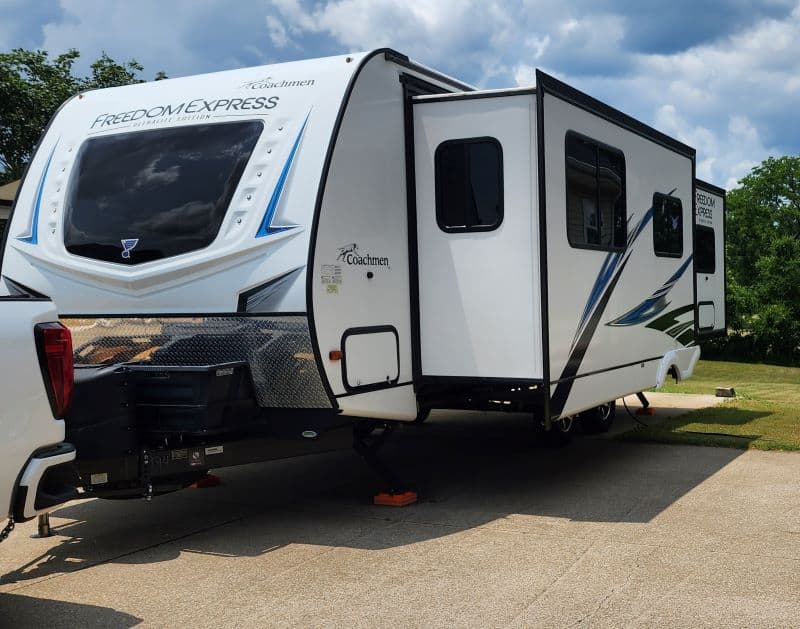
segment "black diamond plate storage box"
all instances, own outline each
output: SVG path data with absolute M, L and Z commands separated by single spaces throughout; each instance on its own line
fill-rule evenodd
M 152 366 L 201 366 L 237 362 L 248 363 L 258 405 L 265 408 L 313 409 L 332 409 L 331 401 L 326 393 L 315 357 L 307 317 L 297 315 L 275 316 L 265 317 L 239 316 L 193 317 L 61 319 L 72 333 L 75 350 L 75 362 L 79 365 L 105 365 L 138 364 Z
M 180 433 L 186 435 L 212 434 L 233 430 L 255 420 L 259 412 L 250 372 L 246 362 L 233 362 L 223 364 L 199 366 L 126 365 L 130 383 L 135 393 L 137 418 L 140 428 L 149 433 Z

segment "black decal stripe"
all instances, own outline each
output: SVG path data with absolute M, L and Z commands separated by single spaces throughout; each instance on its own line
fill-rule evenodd
M 666 313 L 650 323 L 645 327 L 665 332 L 674 326 L 679 324 L 678 317 L 694 309 L 694 305 L 690 304 L 676 309 Z
M 678 336 L 689 328 L 694 326 L 694 321 L 690 321 L 676 326 L 667 330 L 667 334 L 673 338 Z
M 550 402 L 550 418 L 557 418 L 563 410 L 567 400 L 577 373 L 593 336 L 617 283 L 618 282 L 627 263 L 630 258 L 626 258 L 621 264 L 615 276 L 598 302 L 592 315 L 580 336 L 560 376 L 558 384 Z
M 685 346 L 687 346 L 694 342 L 695 338 L 694 329 L 689 329 L 676 339 L 680 343 Z

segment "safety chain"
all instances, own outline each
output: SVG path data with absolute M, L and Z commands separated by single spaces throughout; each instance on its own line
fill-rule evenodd
M 14 530 L 15 526 L 14 518 L 9 516 L 9 520 L 5 527 L 0 532 L 0 542 L 5 541 L 13 530 Z

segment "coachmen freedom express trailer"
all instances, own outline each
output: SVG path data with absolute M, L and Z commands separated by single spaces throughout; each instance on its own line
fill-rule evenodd
M 76 385 L 67 437 L 76 444 L 83 482 L 99 495 L 171 488 L 210 468 L 313 449 L 329 430 L 364 418 L 395 421 L 422 419 L 429 408 L 499 409 L 531 413 L 545 429 L 569 432 L 577 415 L 589 429 L 606 429 L 615 398 L 690 375 L 699 356 L 699 335 L 724 332 L 723 191 L 695 181 L 695 150 L 540 72 L 535 88 L 478 91 L 387 49 L 370 53 L 288 63 L 88 92 L 67 101 L 46 131 L 18 195 L 1 263 L 8 292 L 53 298 L 75 340 Z

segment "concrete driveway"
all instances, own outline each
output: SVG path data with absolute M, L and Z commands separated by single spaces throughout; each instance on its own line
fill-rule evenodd
M 386 457 L 420 489 L 420 503 L 401 509 L 368 504 L 376 480 L 355 453 L 342 452 L 220 471 L 223 487 L 188 490 L 146 502 L 83 501 L 60 509 L 52 519 L 57 536 L 34 540 L 35 522 L 22 525 L 0 549 L 0 626 L 160 627 L 381 626 L 796 626 L 800 617 L 800 455 L 630 443 L 582 436 L 566 449 L 549 451 L 535 445 L 524 417 L 503 414 L 435 413 L 427 425 L 405 427 L 385 451 Z

